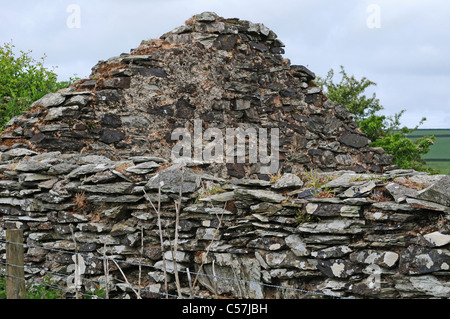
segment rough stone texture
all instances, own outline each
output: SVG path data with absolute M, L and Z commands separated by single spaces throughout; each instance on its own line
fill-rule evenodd
M 355 130 L 356 124 L 346 110 L 330 101 L 313 81 L 316 75 L 304 66 L 292 65 L 282 55 L 284 46 L 275 33 L 262 24 L 236 19 L 226 19 L 209 12 L 187 20 L 185 25 L 163 35 L 158 39 L 145 40 L 129 53 L 101 61 L 93 67 L 90 77 L 56 93 L 49 94 L 33 104 L 32 111 L 13 119 L 4 133 L 22 143 L 29 140 L 28 148 L 33 151 L 59 150 L 66 152 L 101 153 L 116 160 L 148 154 L 169 159 L 171 150 L 177 141 L 170 139 L 174 128 L 187 128 L 192 135 L 194 120 L 202 120 L 204 129 L 215 127 L 225 132 L 226 128 L 280 128 L 280 168 L 282 173 L 289 173 L 293 169 L 320 169 L 324 170 L 345 169 L 361 172 L 381 172 L 390 166 L 389 156 L 377 154 L 377 150 L 368 147 L 368 138 Z M 216 164 L 211 170 L 225 178 L 229 176 L 256 178 L 260 171 L 259 165 L 252 165 L 247 158 L 245 163 L 233 165 Z
M 434 202 L 446 206 L 450 206 L 450 176 L 446 176 L 441 179 L 432 185 L 420 192 L 416 197 L 420 199 Z
M 201 291 L 246 298 L 352 297 L 357 298 L 448 298 L 450 274 L 450 212 L 447 179 L 409 170 L 390 170 L 389 156 L 367 146 L 368 139 L 358 132 L 350 114 L 342 107 L 331 102 L 312 81 L 316 75 L 303 66 L 291 66 L 288 60 L 282 58 L 283 44 L 272 31 L 263 25 L 237 19 L 224 19 L 212 13 L 203 13 L 188 20 L 185 25 L 163 35 L 161 39 L 145 41 L 130 53 L 99 62 L 90 77 L 34 103 L 31 111 L 12 120 L 0 140 L 0 231 L 2 239 L 6 229 L 23 228 L 26 243 L 47 248 L 82 252 L 101 257 L 105 251 L 119 260 L 128 276 L 136 275 L 137 267 L 129 264 L 141 260 L 155 267 L 143 275 L 143 281 L 152 292 L 163 293 L 163 255 L 167 260 L 169 293 L 176 294 L 173 269 L 198 271 L 201 265 L 205 274 L 221 276 L 217 282 L 200 275 L 199 284 Z M 197 159 L 172 161 L 170 155 L 174 142 L 169 134 L 177 127 L 193 128 L 193 119 L 203 120 L 203 128 L 276 127 L 280 129 L 280 164 L 278 178 L 258 173 L 258 165 L 249 163 L 211 163 Z M 26 248 L 26 274 L 38 277 L 40 267 L 70 275 L 71 257 L 52 250 Z M 103 276 L 103 265 L 93 258 L 86 257 L 86 276 L 96 280 Z M 173 257 L 169 245 L 175 237 L 176 202 L 180 201 L 178 253 Z M 159 202 L 163 229 L 163 252 L 161 246 L 155 209 Z M 181 276 L 183 295 L 189 295 L 187 276 Z M 123 279 L 117 269 L 112 269 L 112 277 Z M 5 248 L 0 245 L 0 258 L 4 260 Z M 273 284 L 295 289 L 276 289 Z M 315 291 L 314 295 L 300 291 Z M 241 281 L 224 280 L 232 277 Z

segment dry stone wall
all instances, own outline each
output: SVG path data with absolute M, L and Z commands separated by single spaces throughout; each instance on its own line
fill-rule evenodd
M 200 265 L 206 274 L 213 275 L 212 265 L 215 261 L 215 274 L 221 278 L 215 287 L 207 277 L 198 278 L 202 288 L 224 295 L 251 298 L 286 298 L 323 296 L 304 293 L 299 290 L 316 292 L 329 296 L 368 298 L 432 297 L 447 298 L 449 294 L 450 242 L 448 176 L 432 176 L 411 171 L 397 170 L 380 175 L 338 171 L 330 173 L 284 174 L 275 180 L 238 179 L 224 180 L 203 172 L 202 167 L 188 167 L 178 164 L 167 166 L 165 159 L 154 157 L 132 157 L 127 161 L 114 161 L 102 156 L 52 153 L 34 154 L 28 150 L 18 148 L 8 153 L 13 164 L 2 165 L 2 173 L 10 177 L 0 182 L 1 230 L 23 228 L 29 245 L 73 252 L 103 256 L 105 247 L 108 255 L 130 263 L 140 261 L 157 268 L 145 271 L 146 285 L 151 291 L 163 293 L 162 254 L 155 207 L 160 203 L 165 257 L 168 262 L 172 294 L 176 295 L 173 277 L 173 259 L 170 249 L 175 237 L 175 202 L 179 202 L 180 186 L 183 181 L 178 233 L 177 270 L 199 271 Z M 26 251 L 27 272 L 29 276 L 39 276 L 40 268 L 71 276 L 73 261 L 69 253 L 29 247 Z M 85 275 L 94 280 L 101 280 L 104 275 L 103 264 L 94 258 L 86 259 Z M 234 279 L 263 283 L 291 288 L 286 290 L 238 282 Z M 123 263 L 130 276 L 136 275 L 137 269 Z M 184 275 L 183 291 L 189 295 L 188 283 Z M 141 248 L 145 254 L 141 261 Z
M 0 139 L 0 230 L 19 228 L 25 231 L 27 276 L 40 278 L 42 269 L 71 276 L 73 263 L 71 252 L 87 254 L 85 276 L 96 280 L 104 280 L 103 264 L 94 256 L 114 256 L 130 279 L 138 276 L 138 267 L 133 263 L 141 261 L 153 267 L 144 271 L 143 285 L 154 293 L 164 293 L 163 261 L 169 272 L 169 293 L 176 294 L 173 269 L 199 271 L 220 277 L 217 282 L 206 276 L 199 276 L 200 291 L 244 298 L 348 297 L 353 298 L 448 298 L 450 294 L 450 200 L 448 176 L 423 174 L 410 170 L 395 170 L 382 150 L 368 147 L 369 142 L 344 108 L 329 101 L 313 82 L 314 74 L 303 66 L 293 66 L 281 56 L 284 44 L 264 25 L 236 19 L 223 19 L 212 13 L 202 13 L 157 40 L 145 41 L 130 53 L 99 62 L 90 77 L 34 103 L 30 111 L 12 120 Z M 210 163 L 206 161 L 172 160 L 170 153 L 175 143 L 169 134 L 177 127 L 193 128 L 195 118 L 202 121 L 203 129 L 214 127 L 224 130 L 229 127 L 280 128 L 280 167 L 276 174 L 260 174 L 256 163 Z M 183 295 L 190 295 L 187 277 L 183 274 L 181 281 Z M 176 203 L 180 203 L 178 226 L 175 230 Z M 176 257 L 170 253 L 176 237 L 178 246 Z M 160 207 L 162 234 L 158 227 L 157 207 Z M 112 278 L 121 278 L 120 272 L 112 266 Z M 3 244 L 0 251 L 3 261 L 5 253 Z
M 34 151 L 60 151 L 65 153 L 78 152 L 104 155 L 115 160 L 144 155 L 157 156 L 169 159 L 176 141 L 172 139 L 173 130 L 184 127 L 194 134 L 194 120 L 201 121 L 203 133 L 210 128 L 220 129 L 224 137 L 229 128 L 279 130 L 279 169 L 285 172 L 301 169 L 341 170 L 346 169 L 358 172 L 381 172 L 390 166 L 391 157 L 378 148 L 367 147 L 370 141 L 358 128 L 351 115 L 342 105 L 334 105 L 314 82 L 315 74 L 302 65 L 292 65 L 282 55 L 284 46 L 273 31 L 261 24 L 235 19 L 224 19 L 210 12 L 192 17 L 185 25 L 165 34 L 159 39 L 143 41 L 140 46 L 129 53 L 101 61 L 93 69 L 89 79 L 80 80 L 69 88 L 46 96 L 32 105 L 31 111 L 10 121 L 2 137 L 1 150 L 5 151 L 15 144 L 26 144 Z M 245 163 L 231 162 L 211 166 L 211 172 L 223 178 L 227 177 L 268 179 L 267 174 L 260 174 L 260 164 L 251 162 L 247 157 Z

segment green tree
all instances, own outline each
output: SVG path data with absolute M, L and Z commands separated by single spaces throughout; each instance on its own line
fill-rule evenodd
M 357 122 L 370 116 L 383 109 L 376 97 L 375 93 L 369 98 L 363 94 L 366 90 L 368 88 L 377 84 L 364 77 L 360 80 L 358 80 L 353 76 L 349 76 L 345 71 L 342 65 L 340 73 L 342 77 L 340 83 L 334 83 L 333 80 L 335 74 L 333 69 L 330 70 L 325 78 L 318 78 L 318 83 L 326 92 L 329 99 L 338 104 L 344 105 L 350 112 L 354 114 Z
M 381 147 L 389 154 L 393 155 L 393 163 L 404 169 L 411 168 L 420 171 L 427 171 L 431 173 L 437 173 L 437 170 L 424 167 L 426 163 L 421 156 L 428 153 L 435 140 L 435 136 L 426 136 L 413 141 L 407 138 L 407 135 L 417 129 L 427 118 L 422 118 L 421 122 L 413 129 L 409 129 L 401 126 L 400 120 L 405 111 L 404 109 L 392 116 L 377 115 L 376 112 L 384 109 L 375 93 L 369 99 L 365 94 L 366 89 L 377 84 L 364 77 L 360 80 L 348 75 L 342 65 L 340 73 L 342 77 L 339 83 L 334 82 L 334 72 L 332 68 L 325 78 L 318 78 L 317 83 L 324 91 L 331 100 L 346 107 L 349 111 L 355 115 L 355 120 L 358 124 L 360 128 L 368 137 L 372 142 L 370 146 L 377 147 Z
M 15 46 L 10 42 L 0 46 L 0 133 L 4 128 L 5 124 L 13 117 L 19 115 L 23 112 L 28 110 L 32 102 L 36 101 L 48 93 L 53 92 L 66 87 L 77 79 L 72 78 L 68 81 L 58 82 L 57 75 L 52 68 L 51 71 L 44 66 L 45 56 L 38 61 L 34 60 L 31 56 L 31 51 L 27 52 L 22 51 L 16 56 L 13 50 Z

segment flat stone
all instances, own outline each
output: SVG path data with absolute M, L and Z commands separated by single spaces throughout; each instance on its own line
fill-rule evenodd
M 361 135 L 353 134 L 346 134 L 348 135 L 344 135 L 339 138 L 339 142 L 340 142 L 348 146 L 355 148 L 361 148 L 366 146 L 370 143 L 368 138 Z
M 394 234 L 387 233 L 383 234 L 370 234 L 366 236 L 365 240 L 373 247 L 379 247 L 381 248 L 386 247 L 397 246 L 404 247 L 408 245 L 411 241 L 412 235 L 404 233 L 398 233 Z
M 266 45 L 261 42 L 251 41 L 250 40 L 249 44 L 252 49 L 257 50 L 261 52 L 267 52 L 269 49 Z
M 73 106 L 65 106 L 53 108 L 49 109 L 48 113 L 44 119 L 46 121 L 53 121 L 61 119 L 67 117 L 72 117 L 75 115 L 79 108 L 79 106 L 75 105 Z
M 340 211 L 343 205 L 338 204 L 318 203 L 308 203 L 305 208 L 306 212 L 311 215 L 324 217 L 327 216 L 338 216 L 340 215 Z
M 114 237 L 110 235 L 97 234 L 82 232 L 75 232 L 74 236 L 76 241 L 80 243 L 95 243 L 103 245 L 105 244 L 110 245 L 118 245 L 120 244 L 120 240 L 116 237 Z
M 114 162 L 110 159 L 104 156 L 100 155 L 87 155 L 79 158 L 78 163 L 81 164 L 110 164 Z
M 42 148 L 49 149 L 47 150 L 52 150 L 64 152 L 79 152 L 86 144 L 82 139 L 72 138 L 66 138 L 54 137 L 46 135 L 40 132 L 40 133 L 34 135 L 30 140 L 31 142 L 35 143 Z
M 147 129 L 150 125 L 150 121 L 145 118 L 141 116 L 123 116 L 121 120 L 123 126 L 136 129 Z
M 356 266 L 346 260 L 342 259 L 320 259 L 318 262 L 317 267 L 322 273 L 329 277 L 334 278 L 332 277 L 341 278 L 347 278 L 349 277 L 359 270 Z
M 158 189 L 160 186 L 162 192 L 176 193 L 180 193 L 180 184 L 183 179 L 182 193 L 188 193 L 193 192 L 199 188 L 201 180 L 201 176 L 194 173 L 189 169 L 185 169 L 184 173 L 180 170 L 168 170 L 161 171 L 156 175 L 150 179 L 146 185 L 146 189 Z
M 341 165 L 350 166 L 352 166 L 354 163 L 355 165 L 355 160 L 350 155 L 346 154 L 340 154 L 335 157 L 336 162 Z
M 368 174 L 367 174 L 345 173 L 340 176 L 324 185 L 324 186 L 329 188 L 346 187 L 359 186 L 364 184 L 370 179 L 374 177 Z
M 208 214 L 216 216 L 226 215 L 230 215 L 234 214 L 230 211 L 217 207 L 209 207 L 205 206 L 202 204 L 193 204 L 183 209 L 183 212 L 192 213 L 190 212 L 199 213 Z
M 111 235 L 114 236 L 120 236 L 126 234 L 131 234 L 135 232 L 137 228 L 127 225 L 125 221 L 123 222 L 121 222 L 114 224 L 111 230 Z
M 388 184 L 385 187 L 388 192 L 393 196 L 395 201 L 398 203 L 405 201 L 407 197 L 415 197 L 418 195 L 418 191 L 393 182 Z
M 372 205 L 373 207 L 388 211 L 413 211 L 418 209 L 406 204 L 399 204 L 395 202 L 391 201 L 388 201 L 386 202 L 373 203 Z
M 54 204 L 58 204 L 63 202 L 69 197 L 63 197 L 56 195 L 58 194 L 46 193 L 42 193 L 44 194 L 39 194 L 35 196 L 35 198 L 41 201 Z
M 449 175 L 430 175 L 425 173 L 421 173 L 414 171 L 414 172 L 409 174 L 409 181 L 415 183 L 422 185 L 425 188 L 430 186 L 434 184 L 444 177 Z
M 271 183 L 268 181 L 256 179 L 238 179 L 236 180 L 231 180 L 231 183 L 235 185 L 250 186 L 257 186 L 266 187 L 271 186 Z
M 62 104 L 65 100 L 66 99 L 62 94 L 58 93 L 48 93 L 43 97 L 32 104 L 31 107 L 35 106 L 36 105 L 40 105 L 46 108 L 48 108 L 58 106 Z
M 363 250 L 365 251 L 361 251 L 350 253 L 350 260 L 354 262 L 362 263 L 367 264 L 375 264 L 384 267 L 390 268 L 394 267 L 399 259 L 399 255 L 397 253 L 390 251 Z
M 437 231 L 436 232 L 430 233 L 422 236 L 434 247 L 439 247 L 444 246 L 450 243 L 450 235 L 446 234 L 442 234 L 441 232 Z
M 126 193 L 128 189 L 129 191 L 133 184 L 132 183 L 124 182 L 120 182 L 116 183 L 107 184 L 87 185 L 82 185 L 78 186 L 78 190 L 79 190 L 91 193 L 115 194 L 126 194 Z
M 353 206 L 345 205 L 340 208 L 340 215 L 344 217 L 349 217 L 353 218 L 355 217 L 359 217 L 360 207 L 361 206 Z
M 262 202 L 255 205 L 250 206 L 250 210 L 253 212 L 260 213 L 264 213 L 264 215 L 272 215 L 279 211 L 283 209 L 283 206 L 279 204 L 270 203 L 266 202 Z
M 356 205 L 360 206 L 369 205 L 375 202 L 374 200 L 369 200 L 365 198 L 348 198 L 343 200 L 344 203 L 350 205 Z
M 308 163 L 311 161 L 310 157 L 306 154 L 302 152 L 299 152 L 291 154 L 289 160 L 295 163 Z
M 125 138 L 125 134 L 122 131 L 105 128 L 100 138 L 101 141 L 107 144 L 110 144 L 118 142 L 124 139 Z
M 315 234 L 319 233 L 330 234 L 357 234 L 365 232 L 365 225 L 364 221 L 358 220 L 349 219 L 341 220 L 336 219 L 334 220 L 324 220 L 320 222 L 316 223 L 304 223 L 299 226 L 295 229 L 301 233 L 310 233 Z
M 70 163 L 62 162 L 64 163 L 56 164 L 49 168 L 48 172 L 52 174 L 60 175 L 61 174 L 65 174 L 69 173 L 73 171 L 80 166 L 75 164 Z
M 48 249 L 68 250 L 71 251 L 76 249 L 76 246 L 73 240 L 56 240 L 58 241 L 48 242 L 42 243 L 42 246 Z
M 8 160 L 13 158 L 20 157 L 36 155 L 39 153 L 23 148 L 15 148 L 0 154 L 1 161 L 2 160 Z
M 423 200 L 420 200 L 412 198 L 407 198 L 406 201 L 410 206 L 416 209 L 425 209 L 445 212 L 450 214 L 450 207 L 438 204 L 437 203 Z
M 245 189 L 236 189 L 234 193 L 235 193 L 235 198 L 238 199 L 246 199 L 263 201 L 265 202 L 280 203 L 286 199 L 285 197 L 277 193 L 270 191 L 263 190 Z
M 219 17 L 216 13 L 212 12 L 204 12 L 194 16 L 195 21 L 200 22 L 212 22 L 216 21 Z
M 108 203 L 132 203 L 137 202 L 143 198 L 143 196 L 128 195 L 114 196 L 90 195 L 92 196 L 88 196 L 87 200 L 95 204 Z
M 289 251 L 278 252 L 274 252 L 259 250 L 260 258 L 264 261 L 268 268 L 275 268 L 277 269 L 286 267 L 299 269 L 304 270 L 316 270 L 315 265 L 309 262 L 309 259 L 296 256 L 293 252 Z
M 429 296 L 433 298 L 447 298 L 450 294 L 450 283 L 447 281 L 438 280 L 438 277 L 430 275 L 425 275 L 421 276 L 403 276 L 395 278 L 395 289 L 400 292 L 400 295 L 404 298 L 409 298 L 418 297 L 423 298 L 423 295 Z
M 27 184 L 39 183 L 40 182 L 53 179 L 55 177 L 53 176 L 46 175 L 40 174 L 29 173 L 19 174 L 19 182 Z
M 17 181 L 4 180 L 0 180 L 0 189 L 17 190 L 23 189 L 22 188 L 22 187 L 19 182 L 18 184 Z
M 250 100 L 246 100 L 238 99 L 237 101 L 236 99 L 236 104 L 235 109 L 239 111 L 249 109 L 251 105 L 251 101 Z
M 160 165 L 152 161 L 148 162 L 146 162 L 133 166 L 126 168 L 125 170 L 130 173 L 139 174 L 146 174 L 151 172 L 160 167 Z
M 434 202 L 446 206 L 450 206 L 450 176 L 446 175 L 438 181 L 434 183 L 434 184 L 419 192 L 416 197 L 419 199 Z
M 124 98 L 123 97 L 122 92 L 121 94 L 118 90 L 110 89 L 103 89 L 105 90 L 98 91 L 95 93 L 95 97 L 98 101 L 105 102 L 114 102 L 119 101 Z M 143 69 L 147 70 L 146 68 Z
M 66 131 L 70 130 L 69 129 L 69 125 L 64 123 L 60 123 L 62 124 L 54 124 L 38 126 L 39 131 L 44 133 L 47 132 Z
M 198 228 L 196 232 L 195 238 L 202 240 L 212 240 L 213 238 L 217 240 L 219 240 L 221 239 L 221 235 L 220 234 L 216 234 L 216 229 L 214 228 Z
M 353 186 L 349 188 L 343 193 L 340 195 L 343 197 L 357 197 L 362 196 L 366 194 L 376 187 L 376 184 L 372 181 L 370 181 L 358 186 Z
M 342 257 L 352 252 L 352 249 L 345 245 L 340 246 L 331 247 L 311 252 L 311 256 L 317 258 L 321 259 L 336 258 Z
M 277 189 L 294 188 L 294 187 L 298 188 L 303 186 L 303 182 L 302 181 L 297 175 L 289 173 L 284 173 L 272 186 L 272 188 Z
M 271 237 L 261 237 L 263 238 L 258 238 L 250 241 L 247 245 L 247 247 L 266 250 L 270 251 L 274 251 L 279 250 L 285 246 L 285 242 L 283 238 Z
M 100 233 L 108 231 L 110 231 L 112 227 L 111 225 L 104 223 L 96 222 L 93 222 L 89 223 L 81 223 L 77 225 L 77 229 L 78 229 L 84 232 L 89 232 Z
M 292 251 L 295 255 L 300 257 L 305 256 L 309 256 L 310 252 L 305 243 L 300 236 L 296 235 L 290 235 L 285 238 L 285 242 L 286 244 Z
M 200 199 L 201 202 L 205 202 L 220 203 L 226 202 L 234 200 L 234 192 L 223 192 L 225 193 L 221 193 L 213 195 L 203 198 Z
M 128 158 L 135 163 L 150 162 L 162 163 L 167 162 L 167 160 L 163 158 L 159 157 L 151 156 L 133 156 Z
M 78 167 L 72 171 L 67 175 L 67 178 L 75 178 L 83 175 L 87 175 L 104 171 L 110 168 L 110 165 L 103 163 L 99 163 L 101 164 L 88 164 Z
M 50 164 L 44 163 L 31 159 L 25 159 L 21 161 L 16 165 L 15 170 L 21 172 L 35 172 L 44 171 L 48 170 L 51 166 Z
M 66 101 L 65 105 L 68 106 L 76 105 L 80 107 L 84 107 L 85 106 L 90 102 L 91 98 L 91 97 L 84 95 L 76 95 L 74 96 L 73 96 Z
M 402 251 L 399 266 L 399 270 L 403 273 L 411 275 L 416 275 L 423 274 L 440 271 L 446 271 L 450 270 L 450 250 L 429 248 L 418 246 L 409 246 L 406 250 Z

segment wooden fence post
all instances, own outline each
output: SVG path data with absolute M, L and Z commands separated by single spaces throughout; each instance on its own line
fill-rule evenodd
M 6 279 L 6 295 L 7 299 L 26 299 L 26 294 L 24 272 L 24 258 L 23 235 L 23 231 L 18 229 L 14 230 L 6 230 L 6 241 L 8 242 L 6 245 L 6 261 L 7 265 L 6 270 L 7 274 Z

